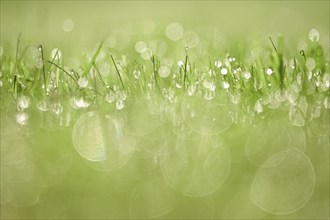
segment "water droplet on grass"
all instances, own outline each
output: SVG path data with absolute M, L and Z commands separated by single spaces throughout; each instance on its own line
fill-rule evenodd
M 88 86 L 88 82 L 87 78 L 83 77 L 82 77 L 80 78 L 79 78 L 77 82 L 80 88 L 86 88 Z
M 266 71 L 267 75 L 272 75 L 273 73 L 273 72 L 272 68 L 268 68 Z
M 216 65 L 214 66 L 220 68 L 222 66 L 222 62 L 220 60 L 216 60 L 218 61 L 215 61 L 214 65 Z
M 228 82 L 223 82 L 223 88 L 225 89 L 229 89 L 230 85 Z
M 29 115 L 25 112 L 20 112 L 16 114 L 16 121 L 19 125 L 23 125 L 22 126 L 27 124 L 29 120 Z
M 57 48 L 55 48 L 51 51 L 50 56 L 52 60 L 57 60 L 61 59 L 62 55 L 61 51 Z
M 227 68 L 222 68 L 220 71 L 222 75 L 227 75 L 228 72 Z
M 87 108 L 90 106 L 90 103 L 86 101 L 85 100 L 83 97 L 74 97 L 70 99 L 70 103 L 72 108 L 76 109 Z
M 116 109 L 119 110 L 123 109 L 125 106 L 125 104 L 123 100 L 117 100 L 116 103 Z
M 249 80 L 251 77 L 251 73 L 247 71 L 243 72 L 243 77 L 247 80 Z
M 30 98 L 27 96 L 20 96 L 17 101 L 17 106 L 18 110 L 23 110 L 29 108 L 31 103 Z
M 177 64 L 179 67 L 183 67 L 184 66 L 184 62 L 181 60 L 179 60 Z
M 257 100 L 255 105 L 254 106 L 254 111 L 258 113 L 259 115 L 262 111 L 263 113 L 263 108 L 261 102 L 260 104 L 260 100 Z
M 56 103 L 52 105 L 52 109 L 51 109 L 54 114 L 55 112 L 56 117 L 57 116 L 61 115 L 63 111 L 63 107 L 61 103 Z
M 166 35 L 170 40 L 177 41 L 183 36 L 183 28 L 181 24 L 177 23 L 173 23 L 169 24 L 166 28 L 165 33 Z
M 139 79 L 141 74 L 140 70 L 134 70 L 133 73 L 134 78 Z

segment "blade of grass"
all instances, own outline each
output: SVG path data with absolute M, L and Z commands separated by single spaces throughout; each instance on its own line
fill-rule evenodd
M 124 90 L 126 90 L 121 76 L 118 68 L 114 59 L 112 55 L 110 55 L 111 58 L 114 65 L 119 79 Z
M 84 71 L 82 75 L 85 77 L 86 77 L 93 65 L 94 65 L 95 61 L 99 54 L 103 44 L 103 42 L 101 42 L 98 47 L 92 58 L 87 66 Z

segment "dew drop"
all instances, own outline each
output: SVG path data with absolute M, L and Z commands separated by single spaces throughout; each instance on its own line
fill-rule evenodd
M 260 101 L 261 100 L 257 100 L 256 104 L 255 102 L 254 111 L 256 111 L 259 115 L 259 113 L 263 112 L 263 107 Z
M 222 68 L 220 71 L 222 75 L 227 75 L 228 72 L 227 68 Z
M 20 125 L 25 125 L 27 124 L 29 119 L 29 115 L 25 112 L 18 112 L 20 113 L 16 114 L 16 122 Z
M 90 106 L 90 103 L 85 101 L 86 100 L 82 97 L 76 98 L 78 97 L 74 97 L 70 99 L 70 103 L 72 108 L 76 109 L 87 108 Z
M 273 74 L 273 70 L 270 68 L 269 67 L 266 71 L 267 75 L 272 75 Z
M 134 70 L 133 73 L 134 78 L 139 79 L 141 74 L 140 70 Z
M 61 52 L 58 48 L 55 48 L 51 51 L 50 56 L 52 60 L 58 60 L 62 57 L 62 53 Z
M 220 60 L 216 60 L 218 61 L 215 61 L 214 65 L 216 65 L 214 66 L 220 68 L 222 66 L 222 62 Z
M 17 101 L 17 106 L 18 110 L 26 109 L 30 107 L 30 102 L 31 104 L 30 98 L 27 96 L 20 96 Z
M 251 73 L 247 71 L 246 70 L 243 74 L 243 77 L 247 80 L 249 80 L 251 77 Z
M 80 77 L 82 78 L 79 78 L 77 82 L 80 88 L 86 88 L 88 85 L 88 80 L 84 77 Z
M 196 90 L 197 89 L 195 83 L 194 85 L 190 85 L 188 88 L 187 94 L 189 95 L 187 96 L 193 96 L 195 94 Z
M 56 114 L 54 115 L 60 116 L 58 115 L 62 114 L 63 110 L 63 106 L 59 103 L 54 103 L 56 104 L 53 104 L 52 108 L 52 112 Z
M 122 100 L 117 100 L 116 103 L 116 109 L 119 110 L 123 109 L 125 106 L 124 101 Z
M 224 89 L 228 89 L 230 86 L 231 85 L 227 82 L 223 82 L 223 87 Z

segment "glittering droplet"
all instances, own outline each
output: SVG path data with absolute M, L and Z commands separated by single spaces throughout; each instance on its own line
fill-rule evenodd
M 48 111 L 49 109 L 49 108 L 46 101 L 44 100 L 42 100 L 37 103 L 37 108 L 41 111 Z
M 52 60 L 58 60 L 62 57 L 62 53 L 61 52 L 58 48 L 54 48 L 51 52 L 50 56 Z
M 88 85 L 88 80 L 84 77 L 80 77 L 82 78 L 79 78 L 77 82 L 80 88 L 86 88 Z
M 227 75 L 228 71 L 227 68 L 222 68 L 221 71 L 220 71 L 222 75 Z
M 263 107 L 261 103 L 260 104 L 260 100 L 258 100 L 255 104 L 254 109 L 258 114 L 262 112 L 263 112 Z
M 120 100 L 117 100 L 116 103 L 116 109 L 119 110 L 123 109 L 125 106 L 124 101 Z
M 267 75 L 272 75 L 273 74 L 273 70 L 270 68 L 269 67 L 266 71 Z
M 251 78 L 251 73 L 247 71 L 243 73 L 243 77 L 247 80 Z
M 29 115 L 25 112 L 19 112 L 16 116 L 16 122 L 21 125 L 25 125 L 27 124 L 29 119 Z
M 140 70 L 134 70 L 133 73 L 134 78 L 139 79 L 141 74 Z
M 227 82 L 223 82 L 223 87 L 224 89 L 228 89 L 230 86 L 231 85 Z
M 222 66 L 222 62 L 220 60 L 216 60 L 218 61 L 215 61 L 214 65 L 216 65 L 214 66 L 220 68 Z
M 30 107 L 30 98 L 27 96 L 22 96 L 18 98 L 17 102 L 17 106 L 19 110 L 24 109 L 26 109 Z

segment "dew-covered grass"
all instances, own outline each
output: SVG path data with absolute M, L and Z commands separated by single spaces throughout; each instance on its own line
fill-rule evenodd
M 329 219 L 330 60 L 329 51 L 329 22 L 324 20 L 329 14 L 329 2 L 257 2 L 176 2 L 86 2 L 77 3 L 1 2 L 1 34 L 0 57 L 1 143 L 1 218 L 61 219 L 85 218 L 126 219 L 130 218 L 249 219 Z M 290 17 L 292 25 L 286 23 Z

